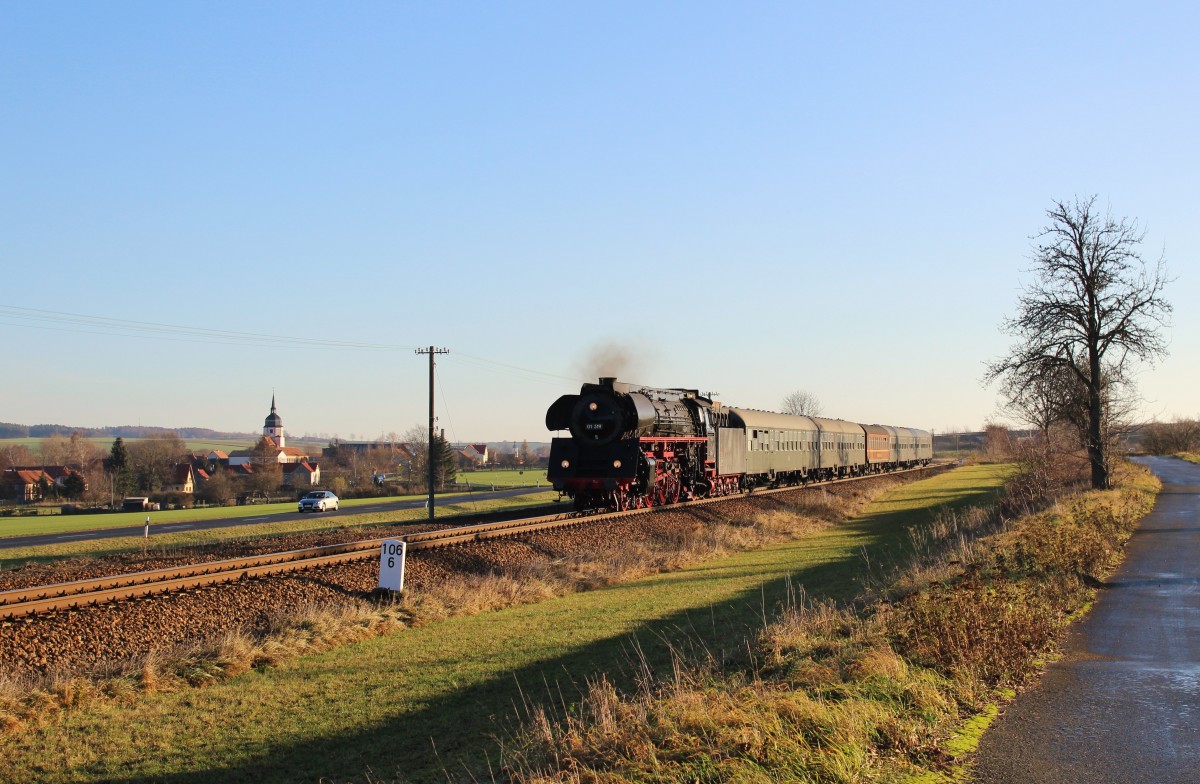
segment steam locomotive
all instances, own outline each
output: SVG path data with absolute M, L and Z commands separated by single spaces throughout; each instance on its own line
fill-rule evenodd
M 929 431 L 894 426 L 861 424 L 840 420 L 727 407 L 691 389 L 657 389 L 617 382 L 614 377 L 583 385 L 578 395 L 562 395 L 547 411 L 546 424 L 550 431 L 568 430 L 571 437 L 555 437 L 551 444 L 548 478 L 556 490 L 572 499 L 579 511 L 618 510 L 676 503 L 681 500 L 738 493 L 762 486 L 796 485 L 925 465 L 932 460 L 932 437 Z

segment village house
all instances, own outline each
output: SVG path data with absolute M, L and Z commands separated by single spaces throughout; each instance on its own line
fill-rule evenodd
M 40 501 L 51 486 L 63 488 L 68 477 L 77 475 L 82 482 L 83 490 L 87 489 L 86 479 L 81 472 L 71 467 L 58 465 L 59 466 L 19 466 L 6 469 L 0 479 L 0 495 L 7 499 L 20 502 Z
M 320 466 L 306 461 L 296 463 L 282 464 L 283 480 L 284 485 L 293 488 L 304 488 L 317 486 L 320 482 Z
M 480 469 L 488 463 L 488 449 L 486 444 L 452 445 L 460 469 Z
M 191 463 L 182 463 L 173 467 L 171 479 L 161 485 L 160 491 L 166 493 L 172 492 L 177 493 L 193 494 L 196 489 L 196 483 L 197 477 L 196 472 Z

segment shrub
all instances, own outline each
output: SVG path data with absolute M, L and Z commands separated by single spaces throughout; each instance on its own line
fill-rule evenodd
M 179 492 L 168 492 L 155 494 L 150 496 L 151 502 L 158 503 L 162 509 L 182 509 L 191 508 L 194 500 L 192 495 Z

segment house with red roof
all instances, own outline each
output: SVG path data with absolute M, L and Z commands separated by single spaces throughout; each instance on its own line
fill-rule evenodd
M 303 461 L 295 463 L 286 463 L 281 466 L 284 485 L 295 488 L 313 487 L 320 484 L 320 469 L 319 465 Z
M 181 463 L 173 467 L 171 478 L 160 486 L 160 492 L 172 492 L 190 494 L 194 493 L 196 488 L 196 472 L 191 463 Z
M 0 479 L 0 493 L 7 499 L 20 502 L 30 502 L 40 500 L 51 486 L 64 487 L 68 477 L 77 476 L 84 481 L 83 488 L 87 488 L 86 479 L 80 471 L 69 466 L 19 466 L 6 469 Z

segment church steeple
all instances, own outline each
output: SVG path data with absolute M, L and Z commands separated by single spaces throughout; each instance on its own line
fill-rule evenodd
M 285 439 L 282 421 L 276 410 L 276 402 L 274 393 L 273 392 L 270 412 L 264 421 L 263 435 L 269 437 L 281 448 L 285 446 Z

